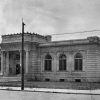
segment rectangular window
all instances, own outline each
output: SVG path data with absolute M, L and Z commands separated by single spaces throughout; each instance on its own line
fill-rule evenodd
M 46 83 L 47 82 L 51 80 L 48 78 L 45 79 Z
M 81 82 L 81 79 L 75 79 L 75 82 Z
M 65 81 L 65 79 L 61 79 L 58 81 L 63 82 Z

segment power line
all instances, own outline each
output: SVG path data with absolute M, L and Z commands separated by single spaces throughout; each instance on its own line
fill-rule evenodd
M 82 33 L 80 34 L 84 33 L 95 32 L 100 32 L 100 30 L 92 30 L 88 31 L 84 31 L 78 32 L 73 32 L 63 33 L 59 33 L 55 34 L 57 33 L 53 34 L 47 34 L 50 35 L 59 35 L 72 34 L 78 34 Z

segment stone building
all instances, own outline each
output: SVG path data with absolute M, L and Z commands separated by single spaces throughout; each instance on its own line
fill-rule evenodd
M 27 80 L 34 79 L 32 80 L 45 81 L 62 81 L 87 82 L 100 82 L 100 41 L 99 37 L 93 36 L 95 37 L 89 37 L 86 39 L 71 40 L 63 41 L 51 41 L 51 36 L 42 36 L 38 34 L 32 33 L 25 33 L 24 40 L 25 38 L 24 47 L 24 62 L 25 76 Z M 1 66 L 0 71 L 1 69 L 1 75 L 6 76 L 20 76 L 21 74 L 21 34 L 12 34 L 8 35 L 4 35 L 2 36 L 1 49 Z

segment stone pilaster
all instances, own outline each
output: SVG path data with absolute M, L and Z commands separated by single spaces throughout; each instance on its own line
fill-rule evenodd
M 23 66 L 21 65 L 22 63 L 22 52 L 20 50 L 20 66 Z
M 68 67 L 67 68 L 69 69 L 67 69 L 70 74 L 72 74 L 72 73 L 74 70 L 74 60 L 73 56 L 74 58 L 73 53 L 71 50 L 68 54 L 67 59 L 68 57 L 67 61 L 68 65 L 67 63 Z
M 2 59 L 4 59 L 3 55 L 3 51 L 1 51 L 1 75 L 3 75 L 3 70 L 4 64 L 3 66 L 4 60 Z
M 26 51 L 26 62 L 25 60 L 26 64 L 25 72 L 28 73 L 29 61 L 29 51 Z
M 20 73 L 22 73 L 22 51 L 20 49 Z
M 6 75 L 10 74 L 9 73 L 9 51 L 7 51 L 6 58 Z
M 52 60 L 52 71 L 56 72 L 57 70 L 57 59 L 56 54 L 54 54 L 54 58 Z
M 7 52 L 3 51 L 3 65 L 2 63 L 3 69 L 3 74 L 5 77 L 6 73 L 6 53 Z

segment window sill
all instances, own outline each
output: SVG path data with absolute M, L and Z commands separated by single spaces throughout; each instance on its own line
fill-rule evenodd
M 59 72 L 69 72 L 66 70 L 58 70 L 60 71 L 56 71 Z
M 84 71 L 71 71 L 73 72 L 77 72 L 75 73 L 82 72 L 86 72 Z
M 48 71 L 44 70 L 43 72 L 54 72 L 52 71 Z

